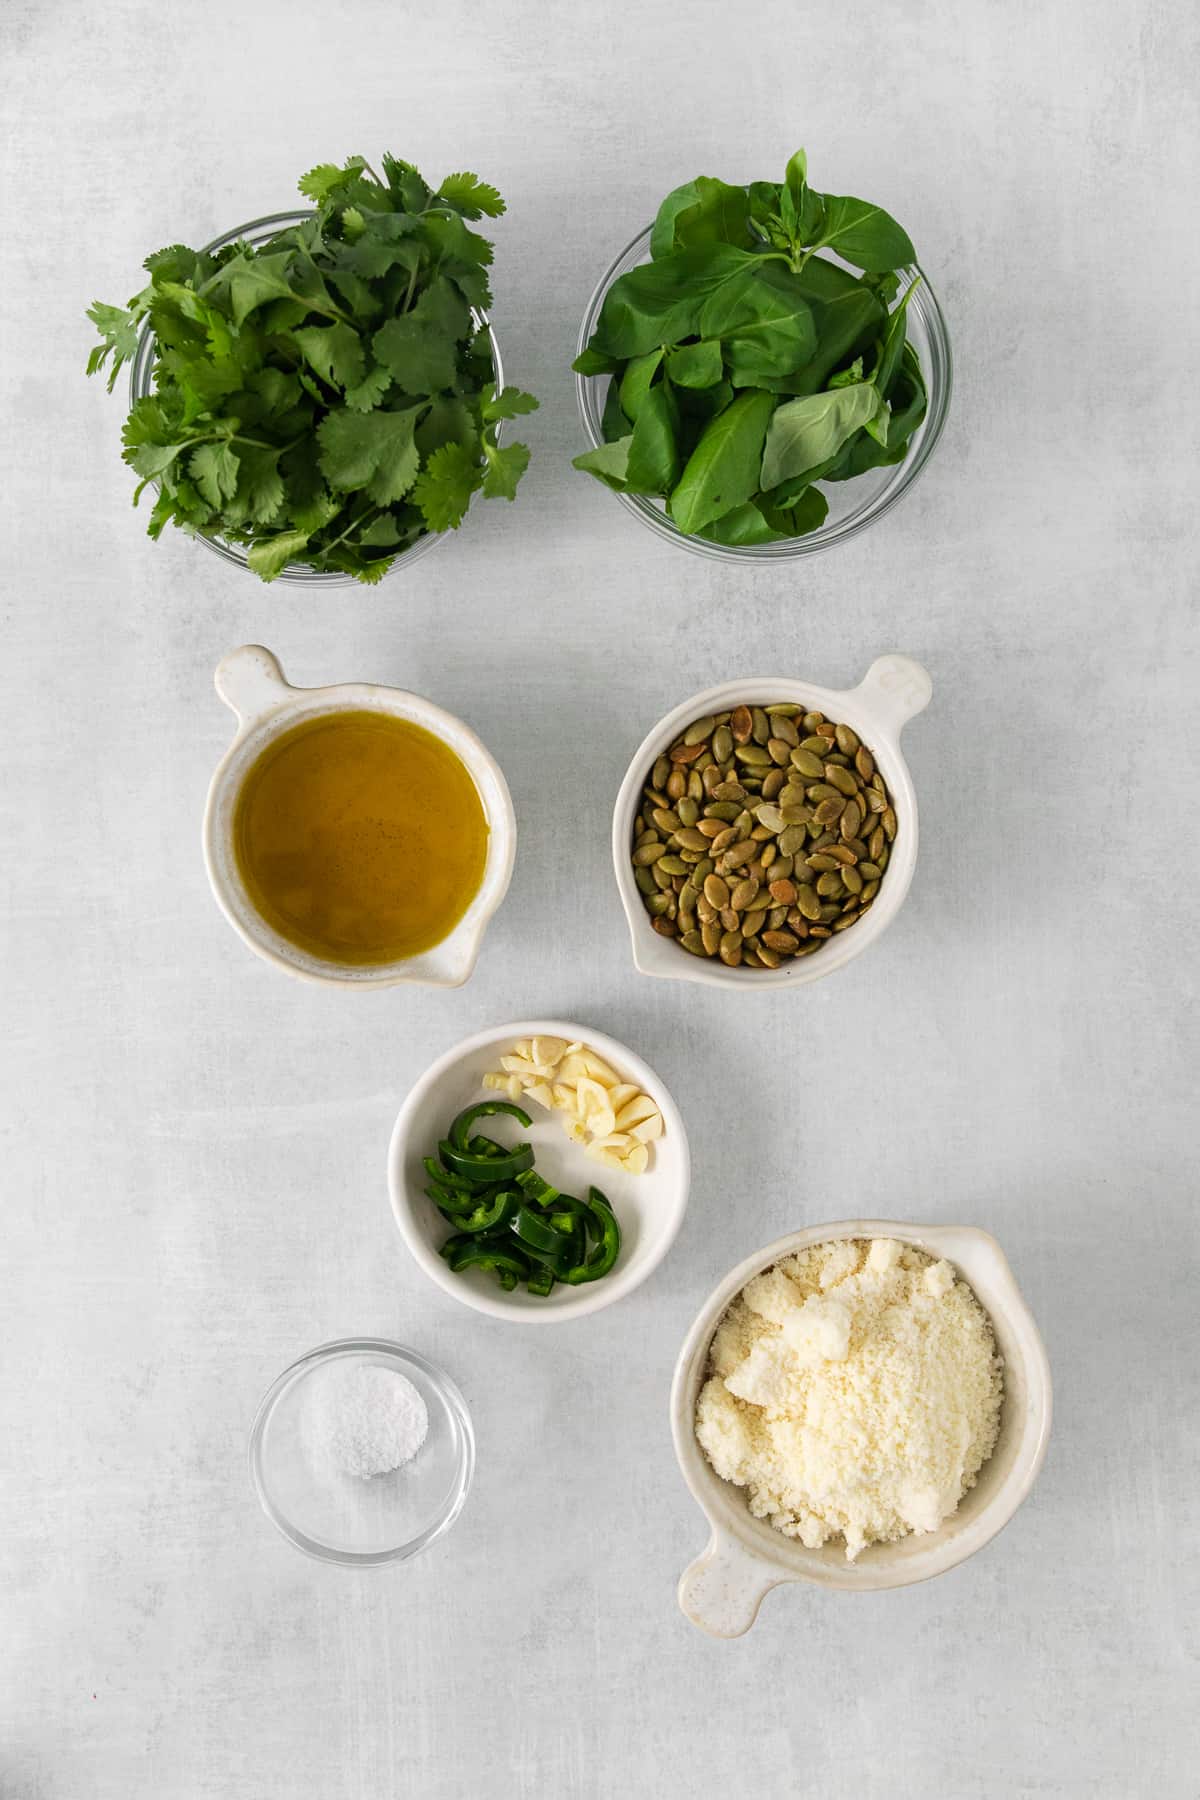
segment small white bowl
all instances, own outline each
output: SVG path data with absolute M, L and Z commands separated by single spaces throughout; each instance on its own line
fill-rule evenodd
M 390 1143 L 388 1169 L 391 1204 L 400 1231 L 419 1266 L 445 1293 L 478 1311 L 521 1324 L 554 1324 L 601 1310 L 632 1292 L 653 1272 L 674 1242 L 686 1210 L 690 1183 L 690 1155 L 681 1113 L 663 1082 L 647 1063 L 624 1045 L 594 1029 L 563 1021 L 526 1021 L 501 1025 L 465 1039 L 436 1061 L 412 1088 L 398 1115 Z M 586 1043 L 629 1082 L 635 1082 L 656 1102 L 664 1120 L 663 1136 L 653 1144 L 649 1168 L 639 1177 L 604 1167 L 565 1137 L 559 1116 L 530 1101 L 526 1108 L 534 1122 L 528 1133 L 510 1119 L 504 1133 L 532 1143 L 539 1173 L 562 1191 L 580 1193 L 595 1184 L 611 1201 L 622 1229 L 622 1247 L 616 1266 L 606 1278 L 577 1287 L 558 1284 L 547 1297 L 530 1296 L 522 1287 L 505 1294 L 490 1276 L 474 1269 L 454 1275 L 437 1251 L 451 1230 L 424 1191 L 429 1182 L 421 1158 L 433 1154 L 456 1114 L 473 1103 L 503 1096 L 482 1089 L 482 1076 L 516 1040 L 543 1035 Z
M 708 1519 L 712 1534 L 705 1552 L 685 1570 L 679 1584 L 679 1605 L 693 1623 L 715 1636 L 738 1637 L 752 1626 L 764 1595 L 781 1583 L 803 1581 L 845 1591 L 876 1591 L 920 1582 L 950 1569 L 984 1546 L 1006 1525 L 1031 1490 L 1044 1458 L 1051 1424 L 1052 1395 L 1050 1371 L 1042 1340 L 998 1243 L 980 1229 L 875 1220 L 854 1220 L 813 1226 L 782 1238 L 738 1264 L 714 1290 L 691 1326 L 676 1365 L 671 1396 L 671 1423 L 677 1458 L 689 1488 Z M 989 1315 L 1005 1372 L 999 1437 L 994 1451 L 954 1514 L 932 1533 L 911 1534 L 895 1543 L 869 1545 L 852 1564 L 839 1541 L 813 1551 L 750 1513 L 744 1490 L 722 1480 L 711 1467 L 695 1436 L 695 1413 L 713 1335 L 724 1312 L 749 1280 L 789 1255 L 824 1241 L 878 1237 L 895 1238 L 955 1264 Z
M 618 887 L 629 926 L 635 965 L 642 974 L 743 989 L 791 987 L 811 982 L 842 967 L 877 941 L 900 909 L 911 882 L 918 848 L 918 815 L 915 791 L 898 742 L 904 725 L 929 704 L 933 686 L 927 671 L 910 657 L 893 653 L 878 658 L 855 689 L 839 691 L 788 678 L 752 677 L 731 681 L 694 695 L 673 710 L 646 737 L 629 765 L 613 810 L 612 853 Z M 630 857 L 634 822 L 653 763 L 691 722 L 710 713 L 731 710 L 740 703 L 765 705 L 790 701 L 852 727 L 872 753 L 891 794 L 899 826 L 879 892 L 862 921 L 828 939 L 816 953 L 783 963 L 779 969 L 729 968 L 718 959 L 695 956 L 654 930 L 636 883 Z
M 508 891 L 515 855 L 516 829 L 512 802 L 502 770 L 476 735 L 460 720 L 418 695 L 382 685 L 353 683 L 307 689 L 289 685 L 273 652 L 259 645 L 245 645 L 226 656 L 215 671 L 216 691 L 238 717 L 237 734 L 212 776 L 203 825 L 203 849 L 208 876 L 218 905 L 239 935 L 258 955 L 289 973 L 319 983 L 364 989 L 411 983 L 456 988 L 472 974 L 487 924 Z M 383 965 L 349 966 L 316 957 L 279 935 L 254 907 L 242 884 L 232 841 L 237 796 L 246 775 L 267 744 L 305 719 L 348 710 L 378 711 L 421 726 L 447 745 L 461 760 L 474 781 L 490 829 L 483 880 L 468 909 L 445 939 L 420 955 Z

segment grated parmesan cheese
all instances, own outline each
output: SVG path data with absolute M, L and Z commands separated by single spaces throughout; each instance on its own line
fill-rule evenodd
M 851 1562 L 867 1544 L 934 1530 L 954 1511 L 996 1444 L 1002 1395 L 1002 1367 L 987 1314 L 954 1268 L 894 1239 L 836 1241 L 815 1246 L 752 1279 L 725 1313 L 716 1331 L 697 1408 L 696 1435 L 718 1476 L 747 1489 L 750 1512 L 813 1549 L 841 1536 Z

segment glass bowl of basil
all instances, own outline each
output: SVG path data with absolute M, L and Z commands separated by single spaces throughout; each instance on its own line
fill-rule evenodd
M 667 195 L 652 226 L 639 233 L 615 259 L 594 291 L 581 327 L 575 368 L 580 415 L 591 448 L 574 459 L 659 536 L 717 560 L 767 562 L 808 555 L 847 540 L 884 515 L 906 492 L 931 456 L 946 419 L 952 384 L 951 350 L 943 314 L 906 233 L 883 209 L 852 197 L 818 194 L 808 186 L 804 153 L 795 153 L 783 181 L 734 186 L 702 176 Z

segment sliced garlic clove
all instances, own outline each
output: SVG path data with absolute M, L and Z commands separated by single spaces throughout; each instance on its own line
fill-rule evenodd
M 634 1126 L 631 1133 L 632 1137 L 643 1145 L 647 1144 L 660 1138 L 663 1132 L 663 1122 L 660 1114 L 656 1112 L 648 1118 Z
M 643 1093 L 637 1098 L 619 1111 L 617 1118 L 618 1128 L 627 1130 L 659 1111 L 652 1099 Z
M 622 1161 L 623 1168 L 632 1175 L 640 1175 L 647 1169 L 649 1153 L 645 1143 L 637 1145 L 625 1155 Z

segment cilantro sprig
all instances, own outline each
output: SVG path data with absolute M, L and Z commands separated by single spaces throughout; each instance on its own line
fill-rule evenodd
M 255 249 L 243 241 L 207 255 L 176 244 L 147 258 L 148 285 L 123 308 L 97 303 L 87 313 L 101 335 L 88 360 L 88 374 L 107 371 L 110 392 L 147 326 L 155 340 L 154 392 L 135 401 L 123 427 L 123 457 L 139 477 L 134 504 L 149 484 L 158 488 L 147 531 L 157 539 L 168 524 L 242 546 L 252 569 L 268 582 L 292 562 L 377 583 L 401 552 L 424 535 L 459 527 L 475 494 L 512 500 L 530 457 L 526 445 L 500 442 L 502 424 L 535 409 L 538 401 L 514 388 L 496 391 L 494 361 L 482 314 L 490 304 L 491 243 L 465 223 L 504 213 L 500 193 L 470 172 L 452 174 L 433 190 L 412 165 L 385 154 L 379 175 L 360 157 L 313 168 L 298 183 L 316 213 Z

